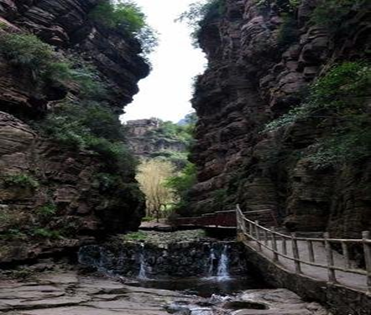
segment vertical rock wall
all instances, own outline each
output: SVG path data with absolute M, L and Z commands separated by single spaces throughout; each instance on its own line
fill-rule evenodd
M 204 75 L 199 76 L 193 103 L 199 117 L 196 135 L 197 143 L 193 150 L 192 159 L 198 167 L 198 184 L 192 189 L 190 210 L 194 213 L 203 213 L 228 208 L 239 202 L 245 210 L 272 210 L 288 227 L 301 230 L 320 231 L 328 229 L 335 235 L 359 237 L 359 232 L 371 228 L 370 170 L 368 161 L 363 161 L 361 165 L 349 165 L 317 170 L 305 158 L 310 146 L 329 131 L 329 126 L 315 127 L 311 121 L 298 121 L 286 128 L 282 128 L 275 132 L 263 132 L 266 124 L 302 102 L 302 92 L 327 69 L 338 61 L 366 59 L 371 44 L 370 33 L 370 7 L 365 3 L 361 10 L 351 12 L 341 23 L 347 26 L 348 33 L 338 38 L 331 37 L 327 29 L 314 24 L 310 19 L 313 11 L 320 2 L 315 0 L 303 0 L 294 14 L 294 25 L 290 40 L 282 44 L 282 28 L 285 22 L 285 14 L 278 5 L 285 1 L 266 1 L 267 6 L 260 6 L 254 0 L 225 0 L 225 12 L 206 19 L 199 34 L 199 41 L 209 60 L 209 65 Z
M 134 169 L 128 169 L 121 179 L 121 184 L 112 189 L 107 189 L 97 179 L 97 174 L 104 172 L 110 165 L 95 152 L 84 150 L 71 150 L 39 134 L 37 127 L 54 107 L 69 98 L 77 98 L 73 87 L 60 87 L 45 85 L 41 90 L 35 87 L 30 73 L 9 63 L 6 59 L 0 56 L 0 239 L 0 262 L 27 259 L 46 253 L 72 246 L 77 246 L 83 238 L 136 229 L 144 212 L 144 199 L 134 179 Z M 121 114 L 123 107 L 131 101 L 134 94 L 138 91 L 137 82 L 148 74 L 150 68 L 140 56 L 141 46 L 136 40 L 122 32 L 109 29 L 92 21 L 89 14 L 100 0 L 0 0 L 0 33 L 33 33 L 43 41 L 54 46 L 57 53 L 71 59 L 78 57 L 93 65 L 97 70 L 99 81 L 106 85 L 109 92 L 102 101 L 110 106 L 117 115 Z M 36 209 L 51 204 L 56 207 L 55 216 L 43 223 L 45 226 L 35 226 Z M 25 175 L 36 179 L 38 184 L 33 187 L 23 187 L 19 185 L 7 185 L 5 178 L 15 174 Z M 62 231 L 68 235 L 62 239 L 49 240 L 49 235 L 29 241 L 23 232 L 38 234 L 45 230 Z M 14 233 L 14 241 L 1 241 L 9 238 L 9 232 Z

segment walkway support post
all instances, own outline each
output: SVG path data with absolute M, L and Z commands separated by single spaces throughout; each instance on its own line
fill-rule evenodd
M 350 269 L 351 267 L 349 253 L 348 247 L 347 243 L 343 241 L 341 244 L 342 244 L 342 251 L 344 258 L 344 262 L 345 266 L 343 266 L 347 269 Z
M 277 242 L 275 231 L 275 227 L 271 227 L 272 232 L 271 237 L 272 235 L 272 247 L 274 251 L 273 254 L 273 258 L 274 262 L 278 262 L 279 258 L 277 251 L 278 251 Z
M 243 233 L 242 227 L 240 213 L 239 209 L 239 205 L 237 203 L 236 208 L 236 217 L 237 231 L 237 235 L 239 235 L 242 231 Z
M 255 221 L 255 228 L 256 236 L 256 240 L 258 247 L 259 251 L 262 251 L 262 248 L 260 236 L 259 225 L 259 221 Z
M 264 238 L 265 244 L 267 247 L 269 243 L 269 240 L 268 231 L 266 230 L 264 230 L 264 236 L 265 240 Z
M 314 250 L 313 246 L 313 242 L 309 240 L 310 241 L 307 241 L 308 250 L 309 256 L 309 261 L 311 262 L 315 262 Z
M 287 241 L 285 237 L 282 237 L 282 250 L 284 255 L 287 255 Z
M 370 232 L 368 231 L 364 231 L 362 234 L 363 246 L 364 250 L 365 264 L 366 262 L 367 278 L 368 294 L 371 294 L 371 244 L 369 243 L 370 237 Z
M 326 254 L 328 269 L 328 274 L 329 282 L 332 283 L 337 283 L 335 271 L 333 267 L 334 267 L 334 260 L 333 253 L 329 240 L 330 236 L 328 232 L 327 232 L 325 233 L 324 234 L 324 238 Z
M 292 247 L 295 264 L 295 269 L 297 274 L 301 274 L 302 272 L 300 262 L 300 258 L 298 246 L 298 243 L 295 232 L 291 234 L 292 242 Z

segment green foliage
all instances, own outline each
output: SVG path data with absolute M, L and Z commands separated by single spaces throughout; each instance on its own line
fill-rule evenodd
M 262 10 L 266 10 L 270 8 L 273 4 L 277 7 L 279 12 L 282 13 L 291 13 L 295 12 L 295 11 L 300 4 L 302 0 L 255 0 L 257 7 L 261 9 Z
M 341 64 L 334 66 L 326 75 L 319 79 L 311 86 L 309 96 L 306 102 L 301 106 L 293 109 L 283 116 L 267 125 L 266 131 L 271 131 L 283 126 L 287 126 L 299 120 L 315 119 L 319 124 L 323 124 L 336 122 L 336 126 L 330 136 L 322 140 L 315 146 L 317 152 L 308 158 L 314 163 L 321 167 L 364 158 L 371 155 L 371 133 L 370 124 L 371 118 L 367 110 L 367 100 L 371 90 L 371 65 L 364 62 L 345 62 Z
M 107 1 L 108 2 L 103 2 L 96 6 L 96 7 L 91 14 L 92 18 L 108 27 L 113 28 L 118 28 L 124 26 L 129 33 L 134 33 L 138 32 L 146 25 L 145 20 L 145 15 L 142 13 L 140 8 L 134 3 L 130 1 L 126 1 L 115 5 Z
M 9 175 L 4 178 L 4 181 L 6 186 L 27 188 L 34 189 L 39 188 L 39 184 L 37 180 L 30 175 L 24 174 L 18 174 L 14 175 Z
M 286 48 L 290 45 L 298 41 L 299 39 L 299 32 L 297 22 L 293 15 L 291 14 L 286 14 L 286 13 L 282 15 L 283 21 L 283 22 L 280 27 L 278 37 L 278 42 L 281 47 Z
M 221 16 L 225 10 L 225 0 L 208 0 L 205 2 L 195 2 L 190 5 L 187 11 L 181 14 L 177 21 L 186 22 L 192 31 L 191 35 L 194 41 L 194 45 L 197 46 L 198 38 L 200 32 L 203 26 L 213 19 Z
M 352 12 L 355 13 L 363 8 L 361 7 L 366 4 L 369 0 L 323 0 L 316 7 L 312 15 L 312 22 L 316 24 L 325 27 L 334 34 L 345 31 L 343 22 Z
M 0 240 L 9 241 L 21 240 L 25 240 L 27 239 L 27 235 L 22 232 L 19 229 L 15 228 L 11 228 L 13 229 L 9 229 L 4 233 L 0 234 Z M 0 219 L 1 221 L 1 217 L 0 215 Z
M 219 189 L 212 192 L 213 204 L 213 208 L 216 210 L 223 210 L 225 205 L 225 203 L 228 197 L 227 189 Z
M 55 215 L 57 211 L 57 209 L 56 205 L 51 203 L 48 203 L 42 206 L 37 209 L 37 214 L 42 218 L 49 218 Z
M 123 0 L 116 4 L 108 1 L 98 4 L 91 14 L 91 18 L 97 22 L 102 24 L 112 29 L 121 30 L 137 38 L 140 42 L 144 53 L 147 54 L 151 52 L 157 45 L 157 37 L 155 32 L 146 24 L 146 17 L 139 6 L 130 0 Z
M 174 207 L 177 208 L 187 203 L 188 194 L 190 190 L 195 184 L 197 179 L 196 176 L 196 169 L 195 165 L 189 162 L 187 166 L 177 175 L 172 177 L 167 180 L 166 186 L 170 188 L 174 193 L 177 197 L 177 205 Z
M 26 70 L 30 71 L 35 82 L 41 86 L 47 83 L 53 86 L 65 86 L 72 83 L 78 84 L 80 96 L 90 98 L 104 93 L 104 87 L 97 80 L 97 76 L 94 69 L 85 65 L 77 65 L 77 63 L 57 55 L 52 46 L 43 42 L 34 35 L 30 34 L 1 34 L 0 39 L 0 52 L 8 59 L 10 63 L 16 66 L 22 67 L 22 70 Z
M 141 221 L 144 222 L 150 222 L 155 220 L 157 218 L 150 216 L 147 216 L 143 217 Z
M 54 57 L 54 52 L 53 47 L 43 42 L 34 35 L 28 34 L 2 34 L 0 37 L 0 52 L 13 64 L 31 70 L 34 75 L 40 75 L 46 72 L 49 66 L 53 61 Z
M 121 125 L 117 117 L 109 108 L 94 102 L 88 101 L 78 105 L 70 103 L 63 104 L 52 113 L 43 121 L 39 127 L 44 134 L 55 139 L 62 144 L 73 148 L 91 150 L 100 155 L 114 171 L 120 170 L 123 173 L 132 172 L 135 167 L 136 163 L 133 157 L 123 143 L 123 135 Z
M 44 228 L 37 228 L 31 233 L 36 237 L 50 239 L 61 239 L 62 237 L 59 231 L 55 230 L 52 230 Z
M 317 152 L 309 156 L 308 160 L 314 164 L 314 168 L 325 168 L 334 165 L 340 165 L 349 162 L 359 161 L 360 160 L 371 156 L 371 130 L 367 125 L 362 128 L 356 129 L 351 129 L 346 132 L 339 132 L 331 137 L 321 141 L 314 147 L 317 148 Z
M 125 240 L 129 240 L 134 241 L 144 240 L 146 239 L 148 235 L 145 233 L 141 231 L 137 231 L 139 232 L 135 232 L 129 233 L 123 236 L 124 241 Z

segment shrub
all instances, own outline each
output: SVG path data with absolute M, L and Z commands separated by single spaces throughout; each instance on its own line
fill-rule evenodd
M 35 77 L 42 75 L 53 61 L 54 57 L 54 52 L 53 47 L 43 42 L 34 35 L 28 34 L 2 34 L 0 37 L 0 51 L 12 64 L 23 67 L 30 70 L 34 75 Z
M 136 166 L 136 162 L 134 158 L 125 146 L 123 142 L 123 134 L 122 127 L 118 119 L 112 111 L 107 107 L 90 101 L 80 104 L 66 103 L 57 108 L 41 123 L 39 127 L 43 133 L 47 136 L 55 139 L 62 144 L 72 148 L 92 150 L 101 156 L 106 162 L 111 171 L 119 171 L 125 174 L 131 173 Z
M 187 166 L 177 175 L 169 178 L 167 181 L 166 186 L 170 188 L 176 196 L 177 202 L 175 206 L 176 209 L 183 208 L 187 206 L 188 202 L 188 194 L 190 190 L 195 184 L 197 180 L 196 173 L 196 169 L 195 165 L 189 162 Z
M 45 218 L 49 218 L 55 215 L 57 211 L 57 209 L 56 205 L 52 204 L 53 203 L 49 203 L 42 206 L 37 209 L 37 213 L 40 217 Z
M 18 187 L 35 189 L 39 187 L 39 184 L 37 180 L 31 176 L 26 174 L 18 174 L 14 175 L 9 175 L 4 178 L 4 183 L 5 181 L 6 186 L 14 186 Z
M 137 241 L 139 240 L 143 240 L 147 239 L 148 235 L 145 233 L 141 231 L 137 231 L 139 232 L 132 232 L 122 236 L 123 240 L 133 240 Z
M 203 26 L 207 24 L 209 21 L 222 15 L 225 9 L 225 0 L 208 0 L 205 2 L 197 2 L 193 3 L 189 6 L 188 10 L 182 13 L 177 20 L 181 22 L 186 22 L 192 30 L 191 36 L 192 36 L 195 47 L 198 45 L 198 40 L 199 34 Z
M 115 4 L 112 2 L 103 2 L 97 5 L 91 13 L 91 18 L 97 22 L 102 24 L 112 29 L 122 30 L 135 37 L 140 41 L 143 50 L 145 54 L 150 53 L 157 44 L 157 37 L 153 29 L 148 26 L 146 22 L 146 17 L 139 6 L 130 0 L 125 0 Z
M 47 228 L 37 228 L 32 232 L 33 236 L 42 238 L 53 239 L 61 239 L 62 237 L 59 231 L 46 229 Z
M 299 32 L 297 22 L 293 15 L 289 14 L 282 14 L 283 22 L 280 27 L 279 30 L 278 39 L 278 43 L 282 48 L 286 48 L 290 45 L 298 41 L 299 39 Z
M 297 8 L 301 2 L 303 0 L 255 0 L 257 7 L 261 9 L 269 9 L 273 3 L 275 4 L 278 9 L 280 13 L 293 13 Z
M 371 91 L 371 65 L 365 62 L 360 61 L 358 62 L 347 62 L 334 66 L 327 74 L 320 78 L 311 86 L 309 97 L 303 105 L 293 109 L 286 114 L 266 126 L 266 131 L 274 130 L 280 127 L 287 126 L 299 120 L 315 119 L 319 125 L 327 122 L 331 125 L 335 125 L 329 136 L 319 141 L 314 147 L 317 151 L 309 156 L 309 160 L 319 167 L 334 165 L 339 163 L 355 161 L 366 157 L 371 156 L 371 130 L 369 126 L 371 118 L 367 110 L 367 102 L 368 96 Z
M 368 3 L 368 0 L 324 0 L 319 4 L 313 12 L 311 21 L 316 24 L 327 28 L 331 33 L 335 34 L 343 31 L 345 26 L 343 22 L 349 14 L 354 13 L 360 10 L 362 6 Z
M 47 84 L 58 87 L 67 85 L 71 83 L 77 84 L 79 88 L 79 92 L 80 96 L 87 98 L 97 97 L 104 94 L 105 90 L 103 84 L 98 81 L 98 77 L 94 69 L 85 65 L 80 61 L 78 62 L 70 60 L 56 54 L 52 46 L 43 42 L 34 35 L 30 34 L 0 34 L 0 53 L 12 64 L 26 70 L 30 71 L 35 82 L 40 86 Z

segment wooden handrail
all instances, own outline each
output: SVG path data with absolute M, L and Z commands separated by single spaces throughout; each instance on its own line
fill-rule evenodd
M 279 257 L 295 262 L 295 273 L 302 274 L 301 264 L 327 269 L 329 282 L 333 283 L 337 283 L 336 275 L 336 271 L 340 271 L 350 273 L 367 276 L 367 283 L 368 293 L 371 293 L 371 245 L 370 232 L 362 232 L 362 239 L 331 239 L 326 232 L 323 238 L 310 238 L 298 237 L 295 235 L 287 235 L 262 226 L 257 222 L 247 219 L 238 204 L 236 208 L 237 228 L 238 233 L 249 240 L 253 240 L 257 245 L 257 251 L 262 252 L 263 247 L 273 254 L 273 263 L 279 263 Z M 363 245 L 365 261 L 365 269 L 357 268 L 352 267 L 349 258 L 349 245 Z M 332 244 L 341 244 L 344 260 L 344 266 L 336 266 L 334 260 L 334 252 L 331 247 Z M 323 244 L 325 249 L 326 259 L 326 263 L 316 262 L 316 247 L 312 245 L 314 242 Z M 302 258 L 298 249 L 298 242 L 305 242 L 308 248 L 308 252 L 309 260 Z M 287 252 L 287 242 L 291 242 L 292 248 L 292 253 Z M 283 242 L 280 250 L 277 241 Z

